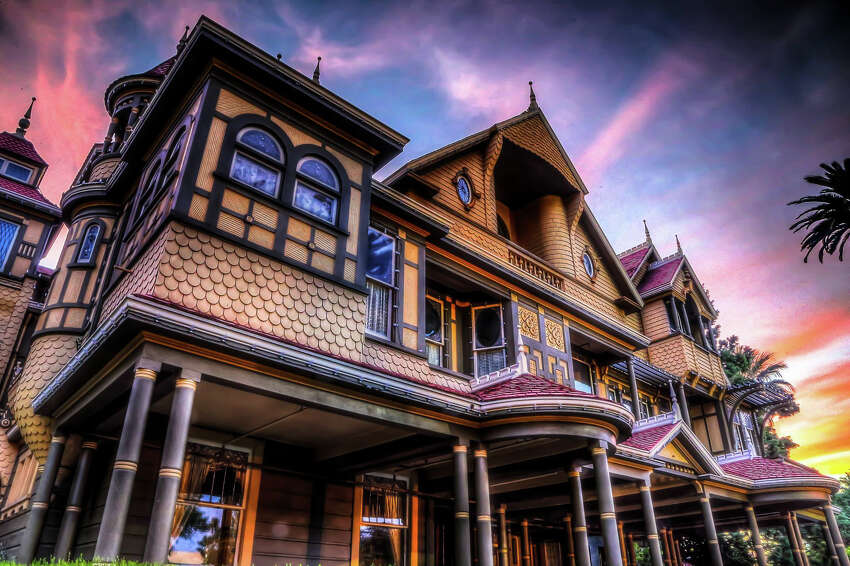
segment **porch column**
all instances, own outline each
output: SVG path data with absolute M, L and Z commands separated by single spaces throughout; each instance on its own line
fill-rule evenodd
M 833 566 L 840 566 L 839 559 L 835 545 L 831 534 L 828 526 L 825 522 L 822 527 L 830 556 L 829 563 Z
M 629 566 L 636 566 L 636 557 L 634 547 L 634 538 L 632 533 L 627 534 L 627 552 L 628 562 Z
M 146 367 L 140 366 L 136 368 L 124 422 L 113 467 L 111 479 L 94 554 L 94 558 L 108 562 L 115 561 L 119 555 L 142 445 L 148 413 L 159 366 L 153 369 L 150 364 Z
M 477 538 L 479 562 L 480 566 L 493 566 L 493 558 L 492 554 L 493 548 L 490 497 L 486 449 L 480 448 L 474 451 L 474 477 L 477 515 Z
M 630 566 L 628 560 L 628 555 L 626 549 L 626 541 L 624 533 L 624 529 L 622 521 L 618 521 L 617 526 L 618 530 L 618 534 L 621 552 L 621 556 L 624 566 Z
M 663 563 L 656 521 L 654 512 L 649 479 L 639 486 L 645 526 L 650 553 L 651 562 L 652 566 L 663 566 Z
M 509 553 L 506 514 L 506 505 L 500 505 L 497 510 L 499 529 L 499 566 L 509 566 Z
M 831 500 L 823 508 L 824 513 L 828 527 L 830 533 L 835 547 L 840 566 L 850 566 L 850 558 L 848 558 L 843 540 L 835 518 L 832 505 L 831 506 Z
M 63 514 L 54 550 L 54 555 L 57 559 L 64 560 L 69 558 L 75 541 L 85 489 L 91 467 L 97 448 L 97 441 L 84 441 L 81 445 L 81 450 L 69 493 L 65 510 Z
M 523 519 L 521 523 L 522 545 L 522 566 L 531 566 L 531 546 L 529 536 L 527 519 Z
M 594 473 L 600 519 L 606 562 L 607 566 L 622 566 L 622 556 L 618 534 L 618 529 L 607 457 L 607 442 L 599 441 L 591 450 L 594 469 Z
M 634 360 L 632 356 L 627 359 L 627 366 L 630 383 L 630 387 L 632 392 L 631 401 L 632 410 L 635 420 L 640 420 L 640 407 L 637 382 L 634 367 Z
M 805 566 L 805 563 L 802 557 L 802 554 L 793 524 L 791 513 L 787 512 L 785 517 L 786 519 L 786 532 L 788 537 L 795 563 L 798 566 Z
M 576 566 L 574 537 L 573 536 L 572 517 L 569 513 L 564 517 L 565 529 L 565 539 L 566 557 L 565 566 Z
M 460 566 L 472 566 L 471 555 L 468 481 L 467 446 L 463 444 L 458 444 L 453 447 L 454 463 L 455 524 L 455 565 Z
M 758 566 L 767 566 L 766 557 L 762 543 L 755 513 L 752 505 L 747 505 L 745 509 L 753 542 L 757 557 L 757 562 Z
M 713 518 L 713 515 L 708 495 L 708 493 L 702 492 L 700 499 L 700 504 L 702 509 L 707 547 L 708 552 L 710 557 L 712 566 L 723 566 L 722 556 L 720 552 L 718 538 Z
M 591 566 L 585 513 L 581 483 L 581 477 L 580 467 L 575 466 L 568 473 L 569 481 L 571 489 L 571 499 L 574 524 L 573 528 L 575 548 L 575 560 L 576 566 Z
M 677 390 L 677 394 L 679 403 L 681 415 L 683 419 L 689 428 L 692 426 L 691 421 L 688 405 L 687 399 L 684 387 L 684 383 L 682 381 L 678 381 L 676 385 Z
M 683 561 L 681 550 L 680 540 L 676 540 L 674 541 L 675 545 L 675 552 L 678 566 L 682 566 L 684 564 Z
M 16 558 L 16 562 L 24 564 L 29 563 L 35 558 L 48 511 L 51 496 L 65 447 L 66 437 L 58 434 L 52 437 L 46 460 L 40 475 L 36 489 L 31 501 L 31 507 L 26 526 Z
M 797 538 L 801 556 L 805 565 L 806 566 L 810 566 L 810 562 L 806 552 L 805 540 L 802 535 L 797 518 L 796 513 L 792 512 L 791 515 L 795 534 Z
M 143 560 L 149 563 L 166 563 L 167 559 L 178 492 L 180 487 L 185 456 L 185 451 L 190 425 L 194 397 L 200 374 L 182 369 L 180 377 L 176 379 L 167 430 L 163 448 L 154 501 L 149 526 Z

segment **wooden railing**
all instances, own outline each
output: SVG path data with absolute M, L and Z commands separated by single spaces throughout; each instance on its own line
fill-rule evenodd
M 512 249 L 508 249 L 508 259 L 509 263 L 546 284 L 556 288 L 561 291 L 565 291 L 564 281 L 563 277 L 551 269 L 540 263 Z

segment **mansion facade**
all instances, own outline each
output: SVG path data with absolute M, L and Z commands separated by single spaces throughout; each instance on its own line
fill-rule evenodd
M 586 201 L 587 190 L 532 93 L 525 112 L 414 160 L 379 182 L 373 177 L 409 140 L 321 85 L 319 69 L 305 76 L 205 17 L 181 39 L 175 56 L 146 72 L 117 78 L 105 91 L 108 126 L 56 207 L 38 189 L 47 165 L 27 138 L 32 104 L 15 133 L 0 133 L 0 551 L 21 563 L 52 556 L 190 564 L 281 566 L 634 566 L 643 547 L 653 566 L 723 565 L 718 532 L 749 530 L 754 564 L 767 565 L 758 528 L 784 526 L 799 566 L 808 566 L 800 523 L 821 523 L 836 566 L 850 566 L 829 500 L 839 483 L 797 463 L 764 457 L 761 440 L 767 418 L 793 401 L 791 392 L 773 383 L 729 384 L 718 354 L 714 307 L 681 247 L 668 256 L 646 240 L 621 254 L 614 251 Z M 63 224 L 69 231 L 55 272 L 37 265 Z M 699 552 L 682 546 L 683 537 L 700 541 Z

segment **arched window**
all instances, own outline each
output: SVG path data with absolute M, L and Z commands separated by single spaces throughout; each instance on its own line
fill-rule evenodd
M 336 224 L 340 197 L 340 184 L 337 176 L 328 163 L 314 156 L 307 156 L 300 160 L 296 169 L 297 177 L 293 200 L 294 207 L 308 214 L 331 224 Z
M 257 190 L 273 197 L 277 195 L 285 157 L 280 145 L 269 133 L 254 127 L 249 127 L 241 130 L 236 139 L 237 145 L 237 150 L 234 154 L 230 172 L 232 178 Z
M 101 228 L 99 224 L 93 223 L 88 225 L 78 246 L 77 263 L 82 264 L 89 264 L 93 262 L 94 258 L 95 246 L 99 237 Z

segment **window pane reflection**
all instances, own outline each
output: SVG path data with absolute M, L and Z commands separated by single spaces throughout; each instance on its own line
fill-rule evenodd
M 298 182 L 295 189 L 294 204 L 295 207 L 311 215 L 330 223 L 335 223 L 337 214 L 337 199 Z
M 274 196 L 277 190 L 278 176 L 277 172 L 239 153 L 235 153 L 231 173 L 231 177 L 248 185 L 268 195 Z
M 216 508 L 187 504 L 178 504 L 175 509 L 175 518 L 172 530 L 168 561 L 174 564 L 205 565 L 223 566 L 233 564 L 235 556 L 236 540 L 239 521 L 239 510 Z

